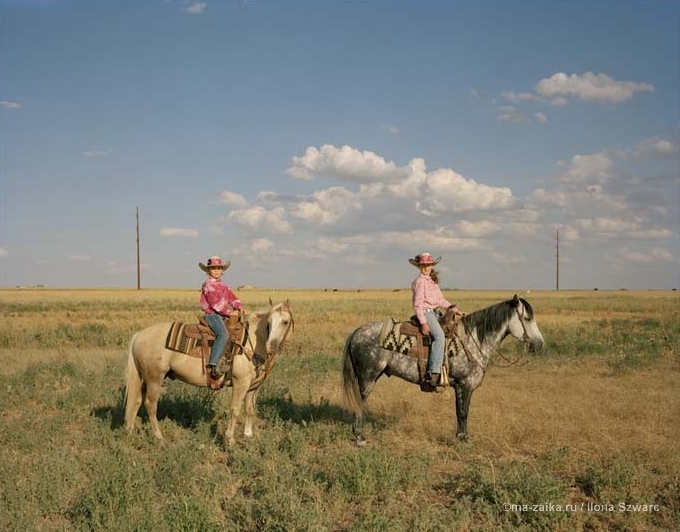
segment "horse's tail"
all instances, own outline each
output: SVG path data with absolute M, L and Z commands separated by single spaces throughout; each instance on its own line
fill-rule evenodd
M 346 340 L 344 349 L 343 370 L 343 397 L 346 405 L 355 415 L 361 415 L 363 411 L 363 402 L 360 391 L 358 379 L 351 354 L 351 343 L 354 336 L 354 331 Z
M 125 375 L 125 386 L 124 405 L 126 409 L 126 425 L 130 428 L 130 423 L 134 424 L 134 418 L 141 402 L 142 392 L 142 382 L 133 354 L 133 347 L 136 339 L 139 333 L 135 333 L 132 337 L 128 345 L 127 352 L 128 354 Z

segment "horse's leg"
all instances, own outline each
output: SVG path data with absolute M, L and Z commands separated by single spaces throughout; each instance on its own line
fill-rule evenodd
M 358 378 L 358 382 L 362 405 L 361 409 L 355 412 L 354 416 L 353 431 L 356 445 L 361 447 L 365 446 L 367 442 L 363 436 L 363 414 L 368 397 L 377 381 L 381 373 L 369 372 L 369 374 L 360 375 Z
M 355 440 L 356 445 L 361 447 L 365 446 L 367 442 L 363 436 L 363 414 L 361 411 L 354 414 L 353 429 L 353 433 Z
M 225 434 L 225 439 L 228 445 L 232 445 L 236 442 L 234 437 L 237 419 L 238 419 L 244 400 L 250 384 L 250 379 L 247 379 L 247 382 L 241 379 L 232 378 L 232 395 L 230 407 L 230 414 L 227 428 Z
M 142 392 L 143 382 L 136 366 L 132 353 L 133 338 L 128 349 L 128 361 L 126 369 L 125 404 L 125 428 L 129 434 L 133 431 L 137 414 L 142 403 Z
M 454 385 L 455 389 L 456 401 L 457 431 L 457 438 L 462 441 L 466 441 L 468 437 L 467 430 L 467 420 L 472 392 L 473 388 L 468 383 L 460 382 L 456 382 Z
M 253 436 L 253 425 L 257 417 L 256 404 L 258 393 L 260 388 L 259 387 L 254 390 L 247 392 L 245 399 L 245 419 L 244 436 L 249 438 Z
M 144 402 L 153 434 L 158 439 L 162 441 L 163 437 L 158 425 L 157 414 L 157 407 L 162 388 L 161 379 L 155 379 L 146 381 L 146 389 L 144 395 Z
M 137 387 L 133 391 L 128 387 L 126 394 L 125 417 L 125 427 L 128 433 L 131 433 L 134 429 L 135 422 L 137 414 L 142 403 L 142 385 L 141 380 Z

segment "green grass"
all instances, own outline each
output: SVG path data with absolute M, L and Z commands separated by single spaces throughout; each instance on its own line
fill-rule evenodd
M 231 392 L 216 393 L 168 380 L 158 410 L 165 441 L 158 444 L 149 433 L 145 413 L 139 416 L 140 429 L 128 436 L 123 429 L 122 382 L 126 343 L 133 331 L 158 321 L 189 320 L 196 314 L 196 291 L 145 293 L 126 292 L 4 291 L 0 293 L 0 465 L 0 529 L 11 531 L 124 531 L 227 530 L 298 531 L 601 530 L 660 531 L 680 528 L 680 397 L 680 332 L 677 293 L 539 293 L 529 295 L 548 346 L 541 354 L 525 354 L 518 343 L 508 340 L 501 349 L 506 357 L 522 361 L 512 367 L 498 358 L 472 399 L 469 443 L 455 440 L 453 398 L 448 394 L 428 395 L 394 378 L 379 382 L 369 402 L 366 430 L 370 445 L 360 450 L 353 445 L 349 415 L 339 396 L 340 360 L 345 337 L 354 327 L 371 320 L 410 314 L 409 292 L 327 293 L 295 291 L 274 294 L 274 300 L 290 297 L 295 310 L 296 329 L 259 397 L 255 437 L 228 448 L 223 440 Z M 468 311 L 494 303 L 513 293 L 447 293 Z M 615 504 L 658 504 L 654 512 L 588 511 L 588 504 Z M 574 505 L 579 511 L 507 511 L 503 504 Z M 248 309 L 265 304 L 269 293 L 243 292 Z

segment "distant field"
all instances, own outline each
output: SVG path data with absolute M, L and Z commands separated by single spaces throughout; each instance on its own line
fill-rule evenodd
M 222 437 L 231 392 L 214 393 L 169 380 L 158 409 L 166 442 L 157 444 L 148 432 L 145 415 L 138 418 L 139 431 L 128 437 L 122 428 L 122 380 L 127 342 L 133 332 L 159 321 L 194 320 L 198 312 L 198 290 L 88 290 L 0 289 L 0 461 L 0 529 L 5 530 L 284 530 L 288 531 L 513 530 L 680 530 L 680 296 L 672 291 L 572 291 L 519 293 L 531 302 L 547 343 L 543 353 L 528 356 L 512 338 L 503 343 L 502 354 L 516 365 L 499 358 L 491 364 L 483 385 L 473 394 L 469 420 L 470 442 L 460 444 L 455 437 L 455 407 L 452 393 L 426 394 L 396 378 L 380 380 L 371 396 L 366 430 L 369 446 L 360 450 L 352 444 L 350 420 L 340 398 L 340 364 L 345 336 L 363 322 L 411 315 L 410 290 L 244 290 L 239 293 L 249 311 L 288 298 L 295 309 L 296 329 L 259 397 L 259 420 L 253 440 L 226 449 Z M 513 291 L 448 291 L 444 295 L 468 312 L 514 296 Z

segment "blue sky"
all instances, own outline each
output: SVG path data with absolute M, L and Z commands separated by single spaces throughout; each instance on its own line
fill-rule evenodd
M 136 207 L 140 210 L 142 287 L 199 287 L 205 276 L 196 265 L 216 253 L 233 262 L 224 279 L 233 286 L 284 287 L 407 287 L 417 272 L 406 260 L 424 250 L 441 257 L 442 286 L 466 289 L 552 289 L 555 285 L 556 231 L 560 233 L 560 289 L 670 289 L 680 285 L 680 4 L 675 1 L 562 2 L 324 1 L 0 1 L 0 287 L 41 284 L 52 287 L 136 287 Z

